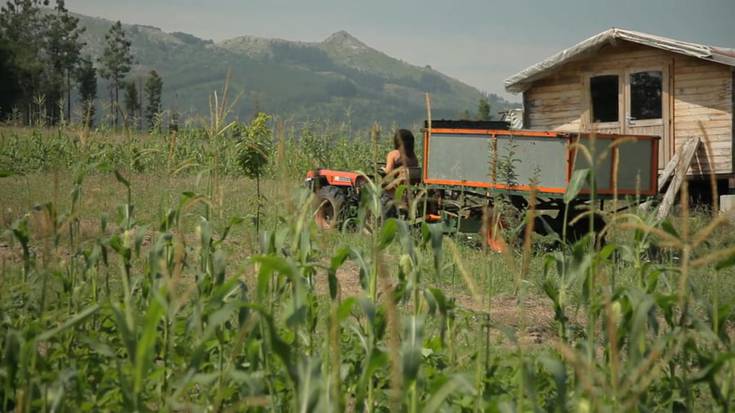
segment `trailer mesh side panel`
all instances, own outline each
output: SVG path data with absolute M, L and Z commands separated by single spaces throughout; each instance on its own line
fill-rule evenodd
M 529 137 L 523 136 L 498 136 L 497 138 L 499 168 L 497 182 L 501 184 L 507 184 L 509 179 L 514 179 L 516 185 L 534 185 L 545 188 L 566 188 L 567 168 L 567 160 L 566 139 L 562 138 Z M 504 172 L 503 167 L 510 170 Z
M 594 147 L 592 144 L 593 141 L 586 139 L 582 139 L 579 143 L 585 146 L 589 152 L 595 159 L 595 172 L 596 190 L 601 191 L 612 189 L 611 177 L 612 175 L 612 157 L 609 150 L 610 140 L 598 139 L 594 141 Z M 577 151 L 576 160 L 574 160 L 574 170 L 585 169 L 591 169 L 588 158 L 579 151 Z M 585 186 L 585 189 L 590 190 L 589 186 Z
M 506 184 L 510 181 L 518 185 L 529 185 L 533 180 L 541 187 L 562 188 L 566 186 L 567 165 L 566 144 L 565 139 L 553 139 L 542 137 L 510 136 L 497 136 L 497 156 L 493 155 L 492 138 L 486 135 L 433 134 L 430 141 L 427 177 L 432 180 L 444 180 L 493 183 L 491 171 L 494 157 L 496 157 L 496 184 Z M 512 163 L 512 168 L 507 167 Z
M 426 135 L 428 142 L 425 164 L 425 181 L 430 184 L 505 189 L 509 188 L 521 191 L 529 191 L 535 186 L 541 193 L 564 194 L 573 170 L 592 168 L 585 153 L 591 154 L 595 160 L 595 176 L 597 195 L 610 196 L 616 190 L 619 195 L 652 195 L 657 192 L 656 159 L 657 138 L 648 136 L 624 135 L 581 135 L 555 134 L 550 132 L 534 133 L 527 131 L 480 131 L 476 133 L 447 130 Z M 613 174 L 615 158 L 618 164 L 616 189 Z M 586 147 L 586 152 L 577 148 L 576 142 Z M 590 193 L 588 186 L 583 193 Z M 617 153 L 611 148 L 618 147 Z
M 643 192 L 649 189 L 652 181 L 651 172 L 651 161 L 654 157 L 652 144 L 646 141 L 624 143 L 619 148 L 618 189 L 631 189 L 637 192 Z
M 487 135 L 455 135 L 433 134 L 430 141 L 428 167 L 427 175 L 429 179 L 461 181 L 489 182 L 490 159 L 489 155 L 491 138 Z

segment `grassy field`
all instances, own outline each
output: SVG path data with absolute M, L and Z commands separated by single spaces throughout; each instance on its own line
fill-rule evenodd
M 298 131 L 256 120 L 251 124 L 184 129 L 176 135 L 96 132 L 65 128 L 56 130 L 0 128 L 0 346 L 0 411 L 576 411 L 728 411 L 735 398 L 733 324 L 735 241 L 728 219 L 680 206 L 675 217 L 660 223 L 641 212 L 605 213 L 609 224 L 606 246 L 595 247 L 588 237 L 570 246 L 552 248 L 540 240 L 522 243 L 504 255 L 488 252 L 466 237 L 443 236 L 439 225 L 414 225 L 391 219 L 376 231 L 317 231 L 311 220 L 312 201 L 303 186 L 303 172 L 317 166 L 369 170 L 386 149 L 386 140 L 367 136 L 347 137 L 314 127 Z M 255 181 L 242 176 L 237 142 L 258 133 L 269 141 L 259 202 Z

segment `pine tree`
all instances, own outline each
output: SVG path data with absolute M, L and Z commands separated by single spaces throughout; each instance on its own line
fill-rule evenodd
M 479 101 L 478 109 L 477 120 L 483 121 L 487 121 L 491 120 L 491 107 L 488 100 L 487 96 L 483 96 Z
M 20 93 L 15 102 L 26 115 L 26 122 L 30 123 L 32 114 L 30 108 L 34 97 L 43 93 L 41 85 L 44 73 L 44 66 L 42 55 L 45 29 L 40 7 L 48 4 L 48 0 L 9 0 L 0 9 L 0 37 L 5 43 L 7 47 L 6 53 L 12 60 L 8 65 L 12 67 L 17 79 L 17 86 Z M 9 80 L 3 77 L 2 82 L 6 82 Z
M 150 73 L 148 78 L 145 83 L 146 104 L 145 113 L 146 119 L 151 130 L 156 126 L 156 117 L 161 111 L 161 101 L 163 82 L 161 78 L 154 69 Z
M 18 75 L 18 69 L 14 62 L 13 51 L 6 41 L 0 39 L 0 79 L 3 79 L 0 82 L 0 121 L 4 120 L 13 111 L 22 95 L 22 92 L 18 85 L 19 80 Z
M 106 44 L 103 54 L 99 61 L 101 65 L 100 70 L 101 77 L 111 82 L 111 104 L 114 115 L 114 126 L 118 127 L 119 97 L 119 90 L 122 84 L 124 77 L 130 72 L 133 62 L 133 58 L 131 52 L 131 42 L 127 40 L 122 24 L 118 21 L 113 25 L 105 36 Z
M 28 123 L 33 115 L 31 107 L 36 106 L 39 112 L 48 117 L 36 121 L 55 123 L 63 117 L 63 98 L 66 97 L 66 113 L 68 118 L 71 110 L 71 77 L 78 62 L 81 49 L 84 45 L 79 39 L 84 30 L 79 25 L 78 19 L 70 15 L 63 0 L 56 0 L 53 9 L 47 9 L 51 0 L 9 0 L 0 8 L 0 35 L 5 47 L 6 65 L 12 68 L 13 78 L 6 76 L 2 77 L 3 82 L 15 82 L 15 88 L 21 93 L 14 93 L 14 105 L 20 105 L 20 111 L 26 114 Z
M 126 113 L 127 127 L 133 126 L 137 124 L 136 120 L 140 117 L 140 101 L 138 93 L 138 89 L 135 81 L 133 80 L 125 83 L 125 105 Z
M 83 109 L 83 116 L 84 122 L 88 127 L 92 127 L 94 123 L 95 109 L 95 103 L 97 96 L 97 73 L 92 61 L 91 57 L 81 59 L 76 73 L 80 98 Z
M 81 51 L 85 43 L 80 40 L 80 36 L 86 29 L 79 26 L 79 19 L 71 15 L 65 7 L 65 0 L 56 0 L 55 13 L 49 13 L 45 15 L 47 31 L 45 41 L 49 64 L 48 87 L 50 97 L 51 111 L 54 117 L 59 117 L 57 102 L 66 94 L 66 118 L 70 120 L 71 108 L 71 77 L 74 70 L 79 61 Z

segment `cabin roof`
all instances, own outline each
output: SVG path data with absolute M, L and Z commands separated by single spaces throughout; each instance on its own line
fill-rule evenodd
M 731 66 L 735 66 L 735 49 L 729 49 L 681 41 L 640 32 L 617 28 L 612 28 L 581 42 L 519 72 L 505 81 L 505 89 L 509 92 L 522 92 L 528 89 L 533 82 L 548 75 L 564 64 L 579 58 L 591 55 L 607 44 L 615 43 L 616 39 L 635 43 L 697 58 Z

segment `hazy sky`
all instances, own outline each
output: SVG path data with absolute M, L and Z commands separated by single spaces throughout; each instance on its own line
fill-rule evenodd
M 419 0 L 154 0 L 67 0 L 68 7 L 75 12 L 132 23 L 152 25 L 167 31 L 183 31 L 208 39 L 221 40 L 245 34 L 305 41 L 320 41 L 337 30 L 346 30 L 367 44 L 392 56 L 417 65 L 430 65 L 436 69 L 486 91 L 517 99 L 503 91 L 503 80 L 535 62 L 610 27 L 621 27 L 686 40 L 735 48 L 735 0 L 513 0 L 495 1 L 467 0 L 461 1 Z

